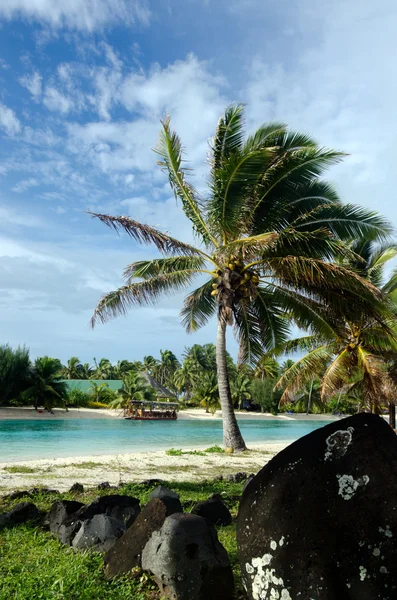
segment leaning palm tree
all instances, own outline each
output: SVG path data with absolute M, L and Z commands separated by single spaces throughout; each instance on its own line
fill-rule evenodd
M 127 311 L 129 306 L 153 304 L 163 294 L 172 293 L 191 285 L 194 279 L 207 275 L 207 280 L 187 296 L 182 312 L 182 321 L 188 332 L 195 331 L 216 314 L 218 325 L 216 355 L 220 402 L 222 407 L 225 446 L 242 451 L 245 445 L 234 414 L 226 362 L 226 327 L 233 324 L 240 347 L 240 360 L 252 362 L 287 336 L 289 326 L 286 316 L 293 316 L 300 326 L 306 327 L 314 320 L 321 321 L 311 308 L 310 298 L 318 296 L 324 290 L 333 294 L 333 302 L 350 302 L 351 307 L 359 294 L 368 305 L 374 296 L 360 278 L 343 267 L 330 263 L 328 259 L 345 254 L 341 239 L 366 233 L 376 236 L 388 232 L 389 226 L 376 214 L 351 205 L 342 205 L 334 189 L 319 178 L 323 171 L 341 160 L 342 153 L 321 148 L 308 136 L 291 132 L 281 123 L 265 124 L 244 140 L 243 106 L 231 106 L 220 119 L 210 150 L 210 176 L 208 193 L 202 197 L 188 180 L 189 170 L 183 165 L 183 150 L 179 137 L 172 131 L 169 119 L 164 120 L 156 151 L 160 157 L 159 164 L 167 174 L 172 188 L 185 214 L 191 221 L 199 245 L 184 243 L 150 226 L 127 217 L 91 214 L 116 230 L 124 230 L 139 243 L 152 243 L 166 257 L 132 263 L 125 270 L 125 285 L 103 296 L 96 308 L 91 322 L 106 321 Z
M 321 381 L 321 397 L 324 402 L 343 390 L 360 397 L 363 409 L 379 413 L 385 401 L 394 402 L 397 392 L 397 387 L 390 370 L 390 363 L 397 354 L 397 331 L 395 324 L 397 313 L 397 271 L 393 272 L 390 278 L 384 281 L 384 267 L 387 262 L 397 256 L 397 245 L 392 243 L 380 245 L 365 239 L 360 239 L 351 244 L 351 249 L 354 253 L 349 259 L 349 267 L 372 284 L 379 287 L 383 294 L 384 310 L 384 318 L 380 319 L 362 311 L 355 314 L 346 314 L 346 310 L 337 310 L 332 306 L 324 311 L 322 307 L 318 306 L 318 311 L 327 322 L 330 330 L 320 332 L 290 341 L 280 347 L 279 352 L 286 353 L 300 351 L 307 351 L 304 356 L 286 370 L 275 387 L 279 389 L 285 388 L 280 403 L 293 399 L 296 394 L 317 376 Z

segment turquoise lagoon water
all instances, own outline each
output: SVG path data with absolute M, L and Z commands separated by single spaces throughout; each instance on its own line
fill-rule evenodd
M 184 420 L 156 422 L 131 421 L 119 419 L 61 419 L 56 421 L 8 420 L 0 421 L 0 462 L 11 462 L 23 460 L 77 456 L 130 453 L 142 451 L 182 448 L 207 447 L 216 444 L 222 445 L 222 421 Z M 248 443 L 277 441 L 282 442 L 291 442 L 328 423 L 327 422 L 297 421 L 290 421 L 281 420 L 245 420 L 239 422 L 244 438 Z

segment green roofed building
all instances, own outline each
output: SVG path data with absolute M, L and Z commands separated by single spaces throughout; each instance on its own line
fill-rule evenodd
M 123 384 L 123 380 L 98 380 L 70 379 L 61 380 L 67 385 L 69 391 L 76 389 L 78 389 L 84 392 L 90 392 L 92 389 L 92 384 L 94 383 L 100 385 L 104 383 L 112 390 L 118 392 L 122 388 Z

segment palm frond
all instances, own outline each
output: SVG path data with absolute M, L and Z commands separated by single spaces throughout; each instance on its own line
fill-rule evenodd
M 195 256 L 199 255 L 199 250 L 192 246 L 176 239 L 150 226 L 138 222 L 126 216 L 112 216 L 103 214 L 88 212 L 93 218 L 97 218 L 102 222 L 117 232 L 122 229 L 132 238 L 140 243 L 148 244 L 153 243 L 159 251 L 165 254 L 183 254 L 191 256 Z
M 356 363 L 354 356 L 348 349 L 345 349 L 339 353 L 329 366 L 324 375 L 322 380 L 321 395 L 323 399 L 330 397 L 340 390 L 352 374 L 354 368 Z
M 197 270 L 186 270 L 165 274 L 159 275 L 143 281 L 126 285 L 119 288 L 103 296 L 100 300 L 91 319 L 91 325 L 93 328 L 98 320 L 104 323 L 119 315 L 125 315 L 130 306 L 145 305 L 150 305 L 155 303 L 159 299 L 161 295 L 180 290 L 189 285 L 197 274 Z
M 280 405 L 292 400 L 294 396 L 307 382 L 312 380 L 313 376 L 321 376 L 334 353 L 335 349 L 333 342 L 332 344 L 325 344 L 316 348 L 297 361 L 289 368 L 285 371 L 276 384 L 275 390 L 284 390 L 280 400 Z
M 274 296 L 277 303 L 290 317 L 292 321 L 302 329 L 314 330 L 317 334 L 326 338 L 332 338 L 335 334 L 335 330 L 330 319 L 329 310 L 327 305 L 316 301 L 297 291 L 284 286 L 279 286 L 274 281 L 268 284 L 274 289 Z
M 297 352 L 305 352 L 305 353 L 313 351 L 321 345 L 332 342 L 333 340 L 328 340 L 322 339 L 317 335 L 309 335 L 289 340 L 282 344 L 280 344 L 274 348 L 273 353 L 276 356 L 284 355 L 288 356 Z
M 317 228 L 326 225 L 334 235 L 341 239 L 361 238 L 364 237 L 368 239 L 385 239 L 392 233 L 393 229 L 389 221 L 377 213 L 353 204 L 342 204 L 324 205 L 302 217 L 301 221 L 294 226 L 298 229 Z
M 212 167 L 215 171 L 220 168 L 226 159 L 228 159 L 232 154 L 241 149 L 244 131 L 243 127 L 244 125 L 243 115 L 244 107 L 241 103 L 228 107 L 220 119 L 213 139 L 211 144 L 212 152 Z
M 298 288 L 309 290 L 318 290 L 318 294 L 324 290 L 346 290 L 360 295 L 361 298 L 380 298 L 381 294 L 379 290 L 370 283 L 345 267 L 317 259 L 303 256 L 287 256 L 266 259 L 267 267 L 270 267 L 276 278 L 285 284 Z
M 155 151 L 161 158 L 158 164 L 166 170 L 172 190 L 174 191 L 175 197 L 181 201 L 184 212 L 192 223 L 195 231 L 206 245 L 211 244 L 217 245 L 217 242 L 210 232 L 205 220 L 203 212 L 199 202 L 197 193 L 191 184 L 186 181 L 186 177 L 187 169 L 182 166 L 182 161 L 183 149 L 180 139 L 175 132 L 170 129 L 170 119 L 168 118 L 162 122 L 162 128 Z
M 278 186 L 288 183 L 289 186 L 296 186 L 309 184 L 323 173 L 325 169 L 330 167 L 339 162 L 345 154 L 336 151 L 319 148 L 317 146 L 309 145 L 305 147 L 280 154 L 278 159 L 267 169 L 261 182 L 261 186 L 258 189 L 258 195 L 251 210 L 251 219 L 255 225 L 255 214 L 260 208 L 269 194 L 274 193 Z M 283 194 L 279 193 L 278 196 L 282 198 Z
M 235 326 L 235 330 L 240 346 L 239 357 L 243 363 L 254 364 L 262 356 L 264 351 L 271 351 L 276 346 L 286 340 L 289 330 L 289 323 L 275 301 L 274 295 L 269 288 L 258 288 L 256 297 L 248 303 L 240 303 L 234 308 Z
M 128 284 L 134 278 L 139 278 L 148 279 L 160 275 L 164 275 L 178 271 L 193 270 L 199 271 L 205 267 L 205 260 L 200 256 L 178 256 L 159 259 L 155 259 L 144 261 L 137 261 L 127 266 L 123 275 Z
M 265 148 L 250 152 L 246 154 L 238 153 L 232 155 L 218 170 L 213 170 L 212 177 L 212 197 L 207 204 L 209 220 L 213 229 L 223 235 L 233 235 L 237 233 L 239 220 L 241 222 L 242 211 L 245 207 L 245 198 L 255 187 L 263 176 L 269 166 L 274 155 L 274 150 Z
M 243 149 L 244 154 L 268 147 L 273 147 L 281 145 L 286 134 L 286 125 L 280 122 L 262 124 L 252 135 L 248 136 Z
M 190 294 L 185 300 L 184 305 L 181 311 L 182 323 L 183 325 L 189 333 L 195 331 L 206 324 L 211 317 L 216 313 L 217 305 L 216 299 L 211 295 L 212 289 L 212 280 L 209 280 Z

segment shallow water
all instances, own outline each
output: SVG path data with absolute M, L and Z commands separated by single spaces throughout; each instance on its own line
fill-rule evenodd
M 143 421 L 130 421 L 119 419 L 60 419 L 56 421 L 8 420 L 0 421 L 0 462 L 72 456 L 131 453 L 141 451 L 183 448 L 206 447 L 222 443 L 222 421 L 212 420 Z M 314 430 L 327 424 L 327 422 L 299 421 L 289 421 L 281 420 L 248 420 L 239 422 L 242 433 L 247 443 L 272 442 L 291 442 Z

